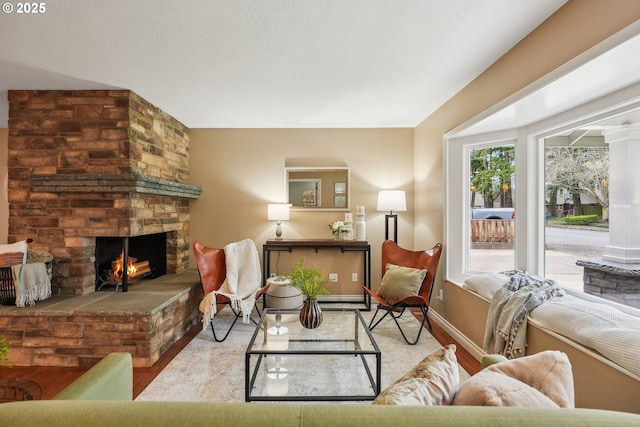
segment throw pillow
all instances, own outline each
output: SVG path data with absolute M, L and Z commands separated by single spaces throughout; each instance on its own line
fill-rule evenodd
M 379 394 L 372 404 L 399 405 L 449 405 L 453 399 L 459 384 L 459 374 L 457 360 L 455 355 L 456 345 L 450 344 L 430 354 L 403 376 Z
M 423 281 L 427 273 L 427 269 L 418 269 L 391 264 L 387 264 L 383 278 L 377 292 L 383 299 L 392 304 L 412 295 L 417 295 Z
M 477 293 L 490 301 L 491 301 L 496 291 L 510 281 L 509 276 L 501 273 L 482 273 L 484 274 L 479 274 L 466 279 L 463 286 Z
M 17 264 L 23 264 L 24 258 L 24 252 L 8 252 L 0 254 L 0 267 L 6 267 L 11 266 Z
M 562 352 L 549 350 L 532 355 L 493 364 L 474 375 L 462 384 L 458 390 L 453 401 L 453 405 L 509 406 L 528 407 L 557 407 L 574 408 L 574 389 L 571 365 L 566 354 Z
M 27 257 L 28 242 L 26 240 L 10 244 L 0 244 L 0 255 L 9 254 L 4 257 L 4 262 L 0 258 L 0 266 L 12 265 L 18 263 L 26 263 Z M 15 260 L 19 258 L 18 253 L 22 255 L 22 262 L 14 262 L 10 264 L 7 263 L 7 259 Z
M 486 406 L 538 407 L 547 407 L 558 408 L 559 406 L 546 396 L 534 388 L 522 382 L 503 374 L 483 370 L 473 376 L 462 384 L 456 394 L 453 400 L 453 405 Z

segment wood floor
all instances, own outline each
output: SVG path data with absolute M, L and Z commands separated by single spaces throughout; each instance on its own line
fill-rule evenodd
M 42 367 L 0 367 L 0 378 L 15 377 L 30 379 L 40 384 L 43 390 L 42 399 L 49 400 L 89 368 Z M 134 398 L 138 396 L 180 351 L 202 330 L 201 325 L 197 324 L 189 332 L 168 351 L 150 368 L 134 368 Z M 457 344 L 456 358 L 461 365 L 471 376 L 480 370 L 480 363 L 477 361 L 434 322 L 432 322 L 432 334 L 442 345 Z

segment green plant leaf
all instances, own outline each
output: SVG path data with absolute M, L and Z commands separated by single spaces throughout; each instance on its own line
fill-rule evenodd
M 305 258 L 303 257 L 294 267 L 289 275 L 283 277 L 289 280 L 288 286 L 294 287 L 300 290 L 303 295 L 305 295 L 307 299 L 314 300 L 320 295 L 330 295 L 330 292 L 323 285 L 331 281 L 327 279 L 322 279 L 322 270 L 315 265 L 309 268 L 304 266 Z
M 9 343 L 7 342 L 6 337 L 0 337 L 0 366 L 2 366 L 11 367 L 11 366 L 8 359 L 8 355 L 11 347 Z

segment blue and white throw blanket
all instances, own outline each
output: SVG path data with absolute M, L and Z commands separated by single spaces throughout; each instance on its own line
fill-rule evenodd
M 530 311 L 556 296 L 565 294 L 563 290 L 552 280 L 539 277 L 520 270 L 501 272 L 510 277 L 510 281 L 496 291 L 491 302 L 488 314 L 483 344 L 484 352 L 502 354 L 510 359 L 525 356 L 526 340 L 527 318 Z

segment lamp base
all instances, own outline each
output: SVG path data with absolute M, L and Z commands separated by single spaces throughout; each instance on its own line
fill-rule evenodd
M 396 244 L 397 242 L 397 214 L 386 214 L 385 217 L 385 240 L 389 240 L 389 220 L 393 218 L 394 226 L 394 233 L 393 240 Z

